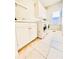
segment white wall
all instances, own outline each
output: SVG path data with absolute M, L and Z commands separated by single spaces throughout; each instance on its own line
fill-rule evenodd
M 52 18 L 52 14 L 57 11 L 61 9 L 62 5 L 61 1 L 60 3 L 55 4 L 47 8 L 47 18 L 50 24 L 50 29 L 52 29 L 56 31 L 61 30 L 62 30 L 62 25 L 61 27 L 62 20 L 60 20 L 60 24 L 58 25 L 52 25 L 51 18 Z
M 47 19 L 50 20 L 52 16 L 52 13 L 59 10 L 62 6 L 62 3 L 59 3 L 55 4 L 47 8 Z
M 39 13 L 38 17 L 45 18 L 47 18 L 46 13 L 46 11 L 43 5 L 39 2 L 38 5 L 39 3 Z

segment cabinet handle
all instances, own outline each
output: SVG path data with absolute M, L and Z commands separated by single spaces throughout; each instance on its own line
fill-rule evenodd
M 31 29 L 33 28 L 29 28 L 27 29 Z

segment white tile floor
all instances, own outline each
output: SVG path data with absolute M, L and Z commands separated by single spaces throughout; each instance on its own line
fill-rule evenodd
M 20 57 L 20 59 L 63 59 L 63 57 L 61 56 L 63 56 L 62 52 L 63 53 L 62 49 L 63 50 L 62 46 L 63 48 L 62 44 L 63 46 L 62 41 L 63 41 L 62 36 L 62 32 L 61 31 L 57 32 L 55 32 L 49 31 L 48 35 L 43 39 L 42 40 L 38 39 L 37 40 L 37 41 L 32 43 L 32 44 L 25 48 L 24 49 L 24 50 L 19 53 Z

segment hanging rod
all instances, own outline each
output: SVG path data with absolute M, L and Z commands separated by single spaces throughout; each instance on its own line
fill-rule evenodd
M 27 7 L 20 3 L 16 1 L 15 4 L 16 4 L 26 9 L 27 9 Z

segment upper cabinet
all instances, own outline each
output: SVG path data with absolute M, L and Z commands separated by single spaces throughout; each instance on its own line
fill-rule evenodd
M 39 0 L 16 0 L 15 3 L 15 7 L 16 5 L 15 10 L 17 20 L 25 20 L 35 18 L 41 18 L 42 19 L 48 17 L 46 15 L 46 11 L 42 4 L 41 4 Z
M 16 0 L 15 3 L 16 8 L 15 6 L 16 19 L 17 18 L 19 20 L 26 20 L 30 18 L 34 18 L 34 1 L 32 0 Z
M 37 18 L 41 18 L 42 19 L 47 18 L 46 14 L 46 10 L 42 4 L 41 4 L 39 0 L 36 0 L 35 3 L 35 15 Z

